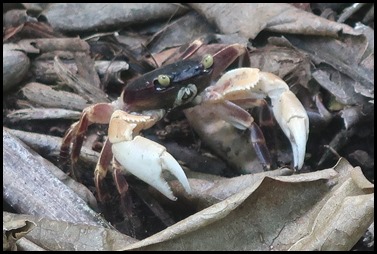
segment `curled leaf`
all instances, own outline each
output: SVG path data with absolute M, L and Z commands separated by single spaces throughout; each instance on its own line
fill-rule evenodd
M 148 238 L 128 246 L 126 250 L 271 250 L 286 250 L 290 249 L 305 250 L 350 250 L 367 229 L 373 221 L 374 199 L 374 185 L 365 179 L 359 167 L 353 167 L 343 158 L 332 168 L 315 172 L 289 176 L 266 177 L 220 202 L 209 207 Z
M 189 5 L 206 17 L 210 22 L 215 23 L 222 33 L 227 33 L 231 34 L 237 32 L 248 38 L 254 39 L 258 33 L 265 29 L 274 32 L 329 36 L 336 37 L 341 33 L 358 34 L 352 28 L 346 25 L 333 22 L 296 8 L 288 4 L 282 3 L 192 3 Z

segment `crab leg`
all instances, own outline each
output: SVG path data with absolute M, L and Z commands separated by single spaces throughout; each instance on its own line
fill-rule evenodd
M 151 128 L 157 121 L 161 119 L 164 114 L 163 110 L 149 111 L 150 115 L 133 115 L 117 109 L 112 115 L 109 126 L 109 140 L 112 145 L 112 152 L 117 162 L 121 165 L 129 172 L 150 185 L 154 187 L 171 200 L 176 200 L 168 184 L 162 177 L 162 171 L 166 170 L 173 174 L 183 186 L 188 194 L 191 190 L 187 179 L 183 170 L 176 160 L 167 152 L 165 147 L 138 135 L 141 130 Z M 96 171 L 96 175 L 100 175 L 101 171 Z
M 224 48 L 213 55 L 214 63 L 213 68 L 213 72 L 212 76 L 215 77 L 219 77 L 222 72 L 237 59 L 238 59 L 238 65 L 241 66 L 250 66 L 250 62 L 248 52 L 245 47 L 239 44 L 233 44 Z
M 270 73 L 260 72 L 259 69 L 249 68 L 239 68 L 225 73 L 215 85 L 207 88 L 202 95 L 202 102 L 207 103 L 213 103 L 219 101 L 233 101 L 249 99 L 262 99 L 268 96 L 271 100 L 274 116 L 278 123 L 289 140 L 290 140 L 293 152 L 294 162 L 294 167 L 300 169 L 303 165 L 309 130 L 309 122 L 307 114 L 303 106 L 294 94 L 290 91 L 288 86 L 285 82 L 275 75 Z
M 215 100 L 212 102 L 206 103 L 202 105 L 210 108 L 211 112 L 227 122 L 231 124 L 238 129 L 243 130 L 248 130 L 250 134 L 250 140 L 253 146 L 255 151 L 263 166 L 269 169 L 271 165 L 271 158 L 262 132 L 258 125 L 254 121 L 253 117 L 245 110 L 239 106 L 227 100 Z
M 264 99 L 244 99 L 240 100 L 232 100 L 233 103 L 239 106 L 244 109 L 250 109 L 256 107 L 258 107 L 260 111 L 259 114 L 259 125 L 262 126 L 274 126 L 274 122 L 272 113 L 269 108 L 267 101 Z
M 63 162 L 67 160 L 69 153 L 71 156 L 71 160 L 74 165 L 77 162 L 87 129 L 92 123 L 106 124 L 109 122 L 111 115 L 115 109 L 115 105 L 111 103 L 100 103 L 91 106 L 84 109 L 80 119 L 78 122 L 73 123 L 64 136 L 60 150 L 60 161 Z M 73 165 L 71 171 L 72 176 L 77 180 L 79 179 L 76 174 Z M 70 148 L 71 143 L 73 143 L 71 153 L 69 152 Z
M 60 157 L 63 158 L 67 157 L 66 154 L 68 154 L 70 145 L 73 138 L 73 142 L 71 156 L 72 163 L 76 163 L 84 140 L 85 134 L 89 126 L 94 123 L 105 124 L 109 122 L 111 115 L 114 111 L 114 107 L 112 104 L 104 103 L 99 103 L 86 108 L 84 110 L 79 121 L 74 123 L 67 131 L 63 139 L 61 148 Z
M 102 191 L 101 184 L 102 180 L 106 177 L 107 171 L 107 169 L 110 163 L 113 156 L 111 149 L 111 144 L 108 138 L 107 138 L 102 148 L 94 173 L 94 180 L 98 195 L 98 199 L 101 201 L 105 200 L 104 195 Z M 118 184 L 115 185 L 118 187 Z
M 97 191 L 98 198 L 101 202 L 106 200 L 106 193 L 103 193 L 101 184 L 103 179 L 105 178 L 108 171 L 108 167 L 113 157 L 112 149 L 112 145 L 108 138 L 107 138 L 102 148 L 99 159 L 96 166 L 94 173 L 94 180 Z M 120 195 L 123 196 L 127 193 L 128 189 L 128 184 L 125 177 L 121 170 L 120 165 L 113 159 L 112 167 L 113 171 L 112 173 L 115 185 Z

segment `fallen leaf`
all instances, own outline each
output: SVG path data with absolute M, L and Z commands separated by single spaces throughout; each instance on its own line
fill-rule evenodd
M 16 242 L 30 232 L 36 225 L 33 221 L 20 219 L 16 220 L 4 220 L 4 213 L 3 215 L 3 251 L 16 251 L 17 249 Z
M 16 221 L 30 221 L 33 225 L 33 230 L 27 233 L 26 238 L 41 248 L 54 251 L 73 251 L 114 250 L 119 249 L 137 241 L 137 240 L 113 230 L 97 226 L 81 224 L 77 224 L 61 221 L 48 219 L 44 217 L 19 214 L 15 214 L 3 212 L 3 221 L 7 223 L 12 223 Z
M 190 3 L 190 6 L 206 17 L 209 22 L 214 24 L 219 28 L 222 33 L 232 34 L 233 33 L 239 33 L 245 37 L 253 39 L 264 29 L 275 32 L 296 34 L 317 35 L 338 37 L 339 33 L 354 34 L 358 34 L 350 27 L 346 25 L 337 23 L 317 16 L 284 3 Z
M 290 249 L 309 250 L 350 250 L 354 244 L 358 241 L 373 221 L 374 201 L 374 185 L 365 179 L 359 167 L 353 167 L 343 158 L 332 168 L 310 173 L 288 176 L 266 177 L 220 202 L 213 205 L 144 240 L 127 246 L 126 250 L 255 250 L 286 250 Z
M 118 29 L 133 24 L 137 24 L 155 21 L 159 19 L 170 18 L 175 15 L 179 15 L 187 11 L 188 9 L 182 5 L 166 3 L 93 3 L 89 4 L 85 3 L 52 3 L 41 14 L 51 25 L 51 26 L 57 30 L 68 32 L 91 31 L 97 30 L 102 31 L 112 29 Z

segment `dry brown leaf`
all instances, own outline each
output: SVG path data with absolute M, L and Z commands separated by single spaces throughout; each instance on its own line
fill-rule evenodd
M 304 34 L 309 35 L 318 35 L 338 37 L 339 33 L 353 34 L 357 34 L 352 28 L 346 25 L 337 23 L 317 16 L 313 14 L 306 12 L 284 3 L 191 3 L 190 6 L 206 17 L 209 22 L 213 23 L 219 28 L 222 33 L 232 34 L 233 33 L 239 33 L 245 37 L 253 39 L 264 29 L 275 32 L 284 33 Z
M 266 177 L 258 183 L 246 188 L 222 201 L 203 210 L 148 238 L 127 247 L 126 250 L 286 250 L 295 248 L 305 250 L 350 250 L 359 239 L 373 221 L 374 200 L 374 185 L 365 179 L 359 167 L 354 168 L 343 158 L 332 168 L 316 172 L 289 176 Z M 323 234 L 318 240 L 319 229 Z M 300 244 L 304 242 L 312 242 L 312 244 Z M 354 226 L 348 227 L 351 222 Z
M 289 250 L 349 250 L 353 247 L 373 221 L 374 217 L 374 186 L 364 177 L 359 166 L 348 171 L 347 168 L 351 166 L 344 160 L 340 160 L 337 165 L 339 173 L 343 175 L 338 178 L 339 183 L 333 187 L 331 194 L 328 198 L 321 201 L 320 209 L 307 235 L 293 245 Z
M 369 43 L 364 35 L 359 36 L 344 36 L 340 39 L 327 38 L 323 37 L 308 37 L 286 36 L 292 44 L 308 53 L 317 66 L 318 69 L 312 74 L 319 84 L 336 96 L 337 100 L 344 104 L 350 105 L 363 103 L 366 99 L 362 94 L 374 98 L 374 75 L 373 68 L 367 64 L 367 69 L 360 61 L 370 61 L 370 58 L 374 59 L 374 54 L 364 59 L 363 57 L 367 51 Z
M 9 223 L 16 221 L 30 221 L 35 225 L 34 229 L 27 233 L 26 238 L 38 246 L 47 250 L 60 251 L 83 251 L 106 250 L 112 250 L 119 249 L 137 241 L 137 240 L 120 233 L 114 230 L 104 228 L 97 226 L 93 226 L 81 224 L 75 224 L 67 222 L 47 219 L 48 218 L 37 217 L 29 215 L 22 215 L 3 212 L 3 221 Z M 31 249 L 23 249 L 27 251 Z
M 109 102 L 106 93 L 98 87 L 93 85 L 95 84 L 89 81 L 92 80 L 88 78 L 84 78 L 80 75 L 77 75 L 71 72 L 56 55 L 54 58 L 54 68 L 56 73 L 62 81 L 68 86 L 74 90 L 80 95 L 92 103 Z M 98 81 L 99 86 L 99 79 L 97 73 L 93 73 Z M 94 67 L 94 61 L 93 64 Z
M 169 202 L 171 206 L 177 206 L 177 205 L 195 208 L 198 211 L 208 207 L 226 199 L 227 198 L 247 188 L 256 184 L 258 185 L 263 178 L 268 177 L 273 177 L 287 175 L 292 175 L 293 170 L 288 168 L 281 168 L 279 169 L 252 174 L 248 174 L 231 178 L 227 178 L 209 174 L 190 171 L 185 172 L 190 181 L 191 193 L 187 194 L 183 188 L 177 180 L 170 182 L 170 184 L 175 194 L 178 198 L 177 202 Z M 161 194 L 154 190 L 154 194 L 160 198 L 160 202 L 167 201 Z
M 29 101 L 33 103 L 33 106 L 39 107 L 56 108 L 60 108 L 76 110 L 81 111 L 89 105 L 85 99 L 80 96 L 76 94 L 63 91 L 57 91 L 53 89 L 49 86 L 36 82 L 32 82 L 27 84 L 21 89 L 22 93 Z
M 250 55 L 250 67 L 257 68 L 265 72 L 270 72 L 280 77 L 284 80 L 291 86 L 295 84 L 299 84 L 305 87 L 308 87 L 308 83 L 311 77 L 310 68 L 310 59 L 308 55 L 304 54 L 288 44 L 290 43 L 284 38 L 273 37 L 269 39 L 269 44 L 262 48 L 251 50 Z
M 323 87 L 335 96 L 336 100 L 341 103 L 345 105 L 358 105 L 362 104 L 366 102 L 366 98 L 355 92 L 353 84 L 355 83 L 354 80 L 334 69 L 328 67 L 326 71 L 321 70 L 317 70 L 312 73 L 313 78 Z
M 202 36 L 209 34 L 214 33 L 214 29 L 210 26 L 202 16 L 195 12 L 190 12 L 173 22 L 165 26 L 152 37 L 148 40 L 146 45 L 151 53 L 156 53 L 168 48 L 180 46 L 184 44 L 189 43 Z
M 7 116 L 11 121 L 32 120 L 53 119 L 68 119 L 79 120 L 81 115 L 81 113 L 76 111 L 61 109 L 51 108 L 33 108 L 31 109 L 22 109 L 14 111 L 7 115 Z
M 85 3 L 55 3 L 50 5 L 43 11 L 42 15 L 46 18 L 53 28 L 62 31 L 70 32 L 75 31 L 100 31 L 123 28 L 128 25 L 133 24 L 139 24 L 149 22 L 160 19 L 169 18 L 175 15 L 179 15 L 187 11 L 187 8 L 179 4 L 161 3 L 93 3 L 89 4 Z
M 16 251 L 17 249 L 16 242 L 30 232 L 36 225 L 33 221 L 21 219 L 13 220 L 8 221 L 4 219 L 4 211 L 3 214 L 3 251 L 11 250 L 12 251 Z

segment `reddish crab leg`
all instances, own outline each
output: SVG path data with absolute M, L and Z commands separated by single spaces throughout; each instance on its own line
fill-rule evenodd
M 102 180 L 106 177 L 107 171 L 107 169 L 110 163 L 113 156 L 111 148 L 111 143 L 108 138 L 107 138 L 102 148 L 99 159 L 96 166 L 94 174 L 95 178 L 94 180 L 97 191 L 98 198 L 100 201 L 104 201 L 105 199 L 104 193 L 100 190 L 102 190 L 101 185 Z
M 106 196 L 103 192 L 102 184 L 102 180 L 106 177 L 108 166 L 113 158 L 112 169 L 113 167 L 113 178 L 117 189 L 119 194 L 123 197 L 127 193 L 128 189 L 128 184 L 125 177 L 122 172 L 121 166 L 113 157 L 112 149 L 111 147 L 112 145 L 108 138 L 107 138 L 101 151 L 100 156 L 94 174 L 95 181 L 95 185 L 97 190 L 98 199 L 102 202 L 106 200 Z
M 190 58 L 194 54 L 196 53 L 199 48 L 203 45 L 203 42 L 200 40 L 196 40 L 191 43 L 190 44 L 181 54 L 174 54 L 164 61 L 163 64 L 164 65 L 170 64 L 181 60 Z
M 126 195 L 129 186 L 123 173 L 122 172 L 121 166 L 118 162 L 114 162 L 113 165 L 113 170 L 114 168 L 113 174 L 113 178 L 117 189 L 119 194 L 123 197 Z
M 239 65 L 246 66 L 250 66 L 250 62 L 248 53 L 246 48 L 243 46 L 239 44 L 234 44 L 226 47 L 219 51 L 215 54 L 213 56 L 213 60 L 214 60 L 212 77 L 216 78 L 220 76 L 222 72 L 238 58 L 239 60 Z
M 61 161 L 67 159 L 69 153 L 69 149 L 71 142 L 73 142 L 71 154 L 71 160 L 74 165 L 77 162 L 84 139 L 88 126 L 94 123 L 105 124 L 109 123 L 111 115 L 115 109 L 113 104 L 106 103 L 100 103 L 89 107 L 84 110 L 79 121 L 71 125 L 71 126 L 66 133 L 63 139 L 60 154 Z
M 253 99 L 249 98 L 247 99 L 231 100 L 232 102 L 241 107 L 245 109 L 250 109 L 256 107 L 260 108 L 259 121 L 259 125 L 262 126 L 271 126 L 275 125 L 272 113 L 269 108 L 267 101 L 264 99 Z
M 68 159 L 70 146 L 72 141 L 72 138 L 74 138 L 77 131 L 77 128 L 78 122 L 73 123 L 70 127 L 66 132 L 64 137 L 62 141 L 62 144 L 60 150 L 60 162 L 65 161 Z

